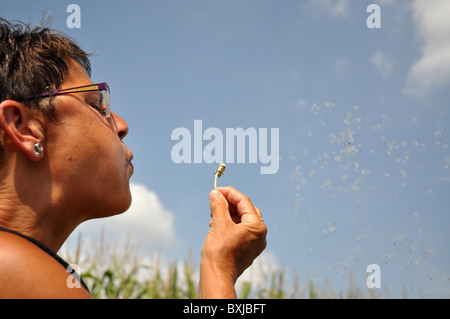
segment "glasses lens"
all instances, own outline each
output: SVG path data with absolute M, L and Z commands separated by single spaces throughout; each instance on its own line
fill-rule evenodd
M 109 88 L 106 84 L 106 88 L 103 92 L 102 90 L 104 97 L 103 95 L 103 100 L 105 105 L 106 111 L 105 109 L 106 115 L 106 117 L 110 117 L 111 116 L 110 101 L 110 95 Z
M 111 127 L 116 131 L 114 132 L 118 132 L 118 131 L 114 117 L 114 116 L 112 113 L 111 116 L 107 117 L 106 118 L 106 119 Z
M 111 127 L 117 132 L 118 131 L 117 128 L 115 120 L 113 114 L 111 113 L 110 102 L 110 93 L 108 85 L 106 83 L 106 89 L 102 91 L 104 104 L 105 108 L 105 112 L 106 118 Z

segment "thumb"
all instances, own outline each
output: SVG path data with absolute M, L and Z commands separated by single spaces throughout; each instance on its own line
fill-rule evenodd
M 229 211 L 229 207 L 228 203 L 226 199 L 221 192 L 215 189 L 210 192 L 209 197 L 210 206 L 211 210 L 211 215 L 213 222 L 228 223 L 226 222 L 232 221 L 231 218 Z

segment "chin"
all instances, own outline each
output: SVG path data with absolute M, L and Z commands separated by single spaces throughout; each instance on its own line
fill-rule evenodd
M 122 196 L 113 196 L 109 197 L 113 200 L 107 202 L 103 201 L 97 205 L 95 211 L 93 211 L 92 216 L 88 219 L 103 218 L 119 215 L 127 211 L 131 205 L 132 199 L 130 191 Z
M 131 193 L 129 192 L 128 191 L 128 196 L 115 204 L 113 208 L 112 213 L 110 216 L 117 215 L 121 214 L 125 212 L 130 208 L 132 201 Z

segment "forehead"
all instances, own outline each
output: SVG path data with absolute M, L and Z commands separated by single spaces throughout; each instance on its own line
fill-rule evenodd
M 88 103 L 92 102 L 97 103 L 101 102 L 102 98 L 102 94 L 97 91 L 93 91 L 89 92 L 79 92 L 75 94 L 70 94 L 75 99 L 68 99 L 64 98 L 64 95 L 55 97 L 55 106 L 57 105 L 59 115 L 64 114 L 70 116 L 75 115 L 79 115 L 81 110 L 89 110 L 89 108 L 82 108 L 74 107 L 74 103 L 76 100 L 82 103 Z M 69 65 L 67 73 L 64 78 L 63 82 L 58 90 L 82 86 L 94 84 L 82 66 L 76 61 L 72 61 Z
M 73 87 L 86 85 L 93 84 L 93 82 L 90 78 L 89 76 L 83 68 L 78 62 L 72 60 L 70 64 L 69 65 L 68 71 L 61 86 L 62 87 L 58 89 Z

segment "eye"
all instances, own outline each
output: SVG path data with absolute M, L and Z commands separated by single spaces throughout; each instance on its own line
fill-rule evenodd
M 91 103 L 90 106 L 99 112 L 102 116 L 106 116 L 106 109 L 102 104 L 96 103 Z

